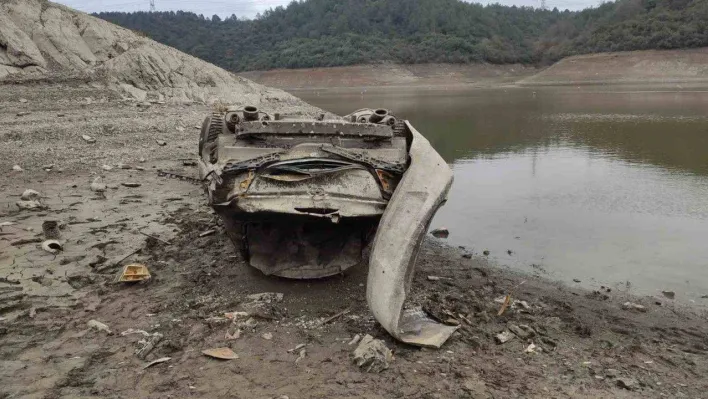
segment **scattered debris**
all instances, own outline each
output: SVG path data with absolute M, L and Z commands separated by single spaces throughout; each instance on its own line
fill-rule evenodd
M 39 192 L 36 191 L 31 189 L 26 189 L 21 195 L 21 200 L 26 201 L 36 200 L 40 200 L 41 197 Z
M 524 351 L 524 353 L 536 353 L 536 346 L 533 342 L 531 343 L 530 343 Z
M 146 331 L 137 329 L 129 328 L 129 329 L 124 331 L 119 334 L 122 336 L 124 336 L 138 334 L 142 335 L 146 337 L 150 337 L 152 335 Z
M 509 324 L 507 327 L 511 332 L 517 336 L 522 339 L 526 339 L 535 336 L 536 332 L 530 326 L 526 325 L 521 325 Z
M 230 360 L 239 359 L 238 355 L 229 348 L 221 347 L 223 348 L 216 348 L 203 350 L 202 353 L 207 356 L 210 357 L 222 360 Z
M 431 233 L 434 237 L 439 238 L 448 238 L 449 234 L 449 230 L 447 228 L 441 227 L 443 228 L 438 228 L 431 231 Z
M 298 344 L 296 347 L 291 349 L 286 352 L 291 353 L 292 353 L 301 349 L 305 347 L 307 345 L 305 344 Z
M 13 171 L 18 172 L 23 172 L 23 169 L 18 165 L 14 165 L 12 168 Z
M 347 314 L 351 311 L 351 308 L 347 308 L 329 317 L 321 322 L 321 326 L 327 324 L 340 317 Z
M 91 136 L 87 135 L 82 135 L 82 139 L 86 142 L 91 144 L 96 142 L 96 139 Z
M 139 348 L 134 352 L 139 359 L 144 360 L 147 356 L 156 346 L 163 338 L 163 334 L 157 332 L 152 334 L 149 338 L 142 339 L 138 342 Z
M 141 186 L 141 184 L 140 183 L 130 182 L 122 182 L 124 183 L 120 183 L 125 187 L 132 188 L 136 188 Z
M 303 360 L 306 356 L 307 352 L 306 349 L 301 349 L 299 353 L 298 357 L 295 361 L 296 364 Z
M 212 235 L 217 231 L 213 229 L 210 230 L 208 230 L 201 233 L 199 235 L 200 238 Z
M 361 341 L 353 353 L 353 362 L 360 368 L 367 372 L 378 373 L 389 368 L 389 365 L 393 358 L 391 350 L 385 345 L 384 341 L 378 339 L 374 339 L 372 336 L 367 334 L 361 340 Z
M 158 364 L 166 362 L 171 360 L 171 357 L 164 357 L 152 361 L 147 364 L 142 368 L 145 369 L 146 369 Z
M 662 293 L 666 298 L 670 299 L 674 299 L 675 297 L 675 292 L 673 291 L 662 291 Z
M 59 241 L 55 240 L 47 240 L 42 243 L 42 248 L 43 250 L 52 254 L 56 254 L 62 251 L 63 251 L 63 247 Z
M 105 332 L 110 335 L 114 334 L 112 332 L 107 325 L 103 323 L 96 320 L 90 320 L 87 322 L 87 326 L 91 329 L 93 329 L 100 332 Z
M 356 334 L 348 344 L 350 346 L 357 344 L 361 339 L 361 336 L 358 334 Z
M 504 331 L 496 335 L 495 336 L 495 340 L 497 344 L 503 344 L 515 338 L 516 337 L 514 334 L 507 330 Z
M 627 310 L 639 312 L 646 312 L 647 310 L 645 306 L 638 304 L 630 302 L 626 302 L 622 305 L 622 309 Z
M 26 238 L 22 239 L 19 239 L 11 242 L 10 245 L 16 247 L 17 247 L 29 244 L 38 243 L 42 242 L 42 238 Z
M 262 293 L 247 295 L 246 298 L 252 301 L 259 302 L 271 303 L 276 302 L 281 302 L 284 298 L 284 294 L 282 293 L 265 292 Z
M 509 294 L 504 297 L 502 304 L 502 305 L 497 314 L 499 316 L 503 315 L 503 314 L 509 306 L 511 303 L 511 295 Z
M 149 280 L 152 277 L 146 265 L 140 264 L 131 264 L 125 266 L 118 280 L 120 282 L 136 282 Z
M 269 332 L 266 332 L 261 335 L 262 338 L 266 340 L 272 340 L 273 336 L 273 334 Z
M 146 233 L 139 231 L 137 232 L 145 236 L 161 242 L 167 245 L 171 245 L 172 244 L 168 241 L 162 239 L 155 236 L 150 235 Z

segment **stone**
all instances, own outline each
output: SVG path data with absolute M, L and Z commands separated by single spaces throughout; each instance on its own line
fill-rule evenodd
M 434 237 L 441 238 L 447 238 L 449 235 L 449 231 L 447 228 L 441 227 L 443 228 L 438 228 L 431 231 L 431 233 Z
M 28 189 L 23 192 L 21 196 L 21 200 L 26 201 L 35 200 L 39 200 L 40 198 L 40 193 L 36 191 L 31 189 Z
M 628 378 L 618 378 L 616 381 L 616 385 L 621 388 L 632 391 L 638 389 L 639 385 L 639 384 L 636 379 Z
M 81 136 L 84 141 L 91 144 L 96 142 L 96 139 L 91 136 L 87 135 L 83 135 Z
M 506 330 L 502 332 L 496 335 L 495 334 L 495 339 L 496 343 L 500 345 L 505 343 L 515 338 L 516 336 L 511 332 Z
M 90 186 L 91 191 L 96 192 L 102 193 L 106 191 L 107 187 L 105 183 L 104 184 L 101 177 L 96 177 Z
M 14 165 L 12 168 L 13 171 L 18 172 L 23 172 L 23 169 L 18 165 Z
M 513 334 L 522 339 L 526 339 L 535 336 L 535 332 L 532 328 L 527 325 L 521 325 L 509 324 L 507 327 Z
M 622 309 L 630 311 L 641 312 L 646 312 L 647 310 L 645 306 L 638 304 L 630 302 L 626 302 L 622 305 Z
M 393 356 L 391 351 L 382 340 L 375 339 L 370 335 L 366 334 L 361 340 L 359 344 L 353 353 L 353 362 L 361 369 L 366 372 L 375 373 L 379 373 L 389 368 L 390 363 L 392 362 Z
M 670 299 L 674 299 L 675 297 L 675 292 L 673 291 L 662 291 L 662 293 L 666 298 Z

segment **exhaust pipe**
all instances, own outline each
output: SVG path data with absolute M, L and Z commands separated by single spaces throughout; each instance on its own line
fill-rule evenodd
M 381 122 L 384 118 L 388 116 L 389 112 L 385 109 L 376 109 L 371 115 L 369 118 L 369 122 L 372 123 L 377 123 Z
M 254 121 L 258 120 L 259 116 L 259 111 L 257 107 L 253 106 L 245 106 L 243 112 L 245 122 L 246 121 Z

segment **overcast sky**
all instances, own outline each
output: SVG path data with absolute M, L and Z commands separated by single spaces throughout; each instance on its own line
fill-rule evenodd
M 208 16 L 216 14 L 225 17 L 235 14 L 240 17 L 252 18 L 258 13 L 270 8 L 288 4 L 292 0 L 155 0 L 157 11 L 183 10 L 190 11 Z M 104 11 L 148 11 L 150 0 L 54 0 L 54 1 L 88 13 Z M 598 5 L 600 0 L 546 0 L 548 8 L 557 7 L 562 10 L 566 9 L 577 10 Z M 542 0 L 480 0 L 475 2 L 486 4 L 497 3 L 505 5 L 531 6 L 539 7 Z

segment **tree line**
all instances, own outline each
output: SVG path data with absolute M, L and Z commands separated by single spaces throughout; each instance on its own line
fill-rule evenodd
M 708 0 L 620 0 L 578 12 L 495 5 L 486 6 L 454 0 L 305 0 L 269 10 L 253 19 L 209 17 L 189 12 L 105 12 L 95 16 L 146 35 L 153 39 L 232 71 L 338 66 L 384 62 L 407 63 L 462 63 L 485 62 L 500 64 L 513 63 L 535 64 L 552 62 L 569 55 L 599 52 L 647 49 L 667 49 L 708 46 Z

